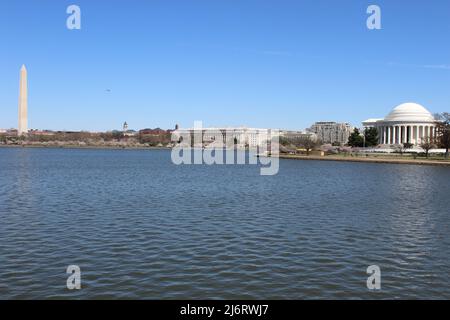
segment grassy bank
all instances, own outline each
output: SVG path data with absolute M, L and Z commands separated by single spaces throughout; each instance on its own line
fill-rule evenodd
M 376 163 L 402 164 L 417 165 L 445 166 L 450 167 L 450 160 L 442 157 L 419 158 L 415 158 L 412 156 L 407 155 L 402 156 L 398 155 L 393 156 L 387 155 L 363 155 L 355 156 L 339 154 L 340 155 L 318 156 L 296 155 L 280 155 L 280 158 L 284 159 L 301 160 L 331 161 L 357 162 Z

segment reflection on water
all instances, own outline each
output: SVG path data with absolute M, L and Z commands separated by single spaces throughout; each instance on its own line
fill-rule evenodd
M 137 298 L 141 299 L 208 298 L 281 298 L 288 299 L 311 298 L 450 298 L 450 286 L 446 276 L 450 270 L 449 210 L 450 204 L 449 189 L 450 172 L 447 168 L 357 163 L 342 163 L 282 160 L 278 176 L 260 176 L 258 166 L 173 166 L 168 151 L 33 149 L 0 149 L 0 298 Z M 380 265 L 382 274 L 382 291 L 370 293 L 366 287 L 366 267 L 373 264 Z M 82 291 L 66 290 L 66 267 L 73 263 L 82 268 Z

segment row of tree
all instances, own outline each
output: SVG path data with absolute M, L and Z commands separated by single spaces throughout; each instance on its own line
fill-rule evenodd
M 301 148 L 305 150 L 307 155 L 309 155 L 311 151 L 320 146 L 321 145 L 321 141 L 305 135 L 306 136 L 294 137 L 287 138 L 285 137 L 280 137 L 280 141 L 281 149 L 291 150 L 296 152 L 296 148 Z
M 437 129 L 439 136 L 439 141 L 440 147 L 445 148 L 446 150 L 446 158 L 450 157 L 449 156 L 450 140 L 450 113 L 443 113 L 437 116 L 438 119 L 437 128 Z
M 367 128 L 365 129 L 363 134 L 360 133 L 359 129 L 355 128 L 352 134 L 349 136 L 348 145 L 352 147 L 372 147 L 378 145 L 378 130 L 375 128 Z

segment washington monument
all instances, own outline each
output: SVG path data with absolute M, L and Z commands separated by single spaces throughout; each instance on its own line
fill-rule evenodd
M 18 122 L 18 135 L 20 136 L 28 133 L 28 102 L 27 95 L 27 71 L 25 65 L 23 65 L 20 71 L 20 86 L 19 99 Z

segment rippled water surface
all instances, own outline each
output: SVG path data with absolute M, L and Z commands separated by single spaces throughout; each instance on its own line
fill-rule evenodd
M 169 151 L 37 149 L 4 149 L 0 150 L 0 299 L 67 298 L 209 299 L 272 298 L 278 299 L 349 298 L 379 299 L 384 298 L 450 298 L 450 169 L 440 167 L 282 160 L 278 176 L 260 176 L 257 166 L 176 166 L 171 163 Z M 66 267 L 75 264 L 82 269 L 82 290 L 70 292 L 66 287 Z M 382 291 L 372 293 L 366 288 L 367 266 L 380 265 L 382 276 Z

